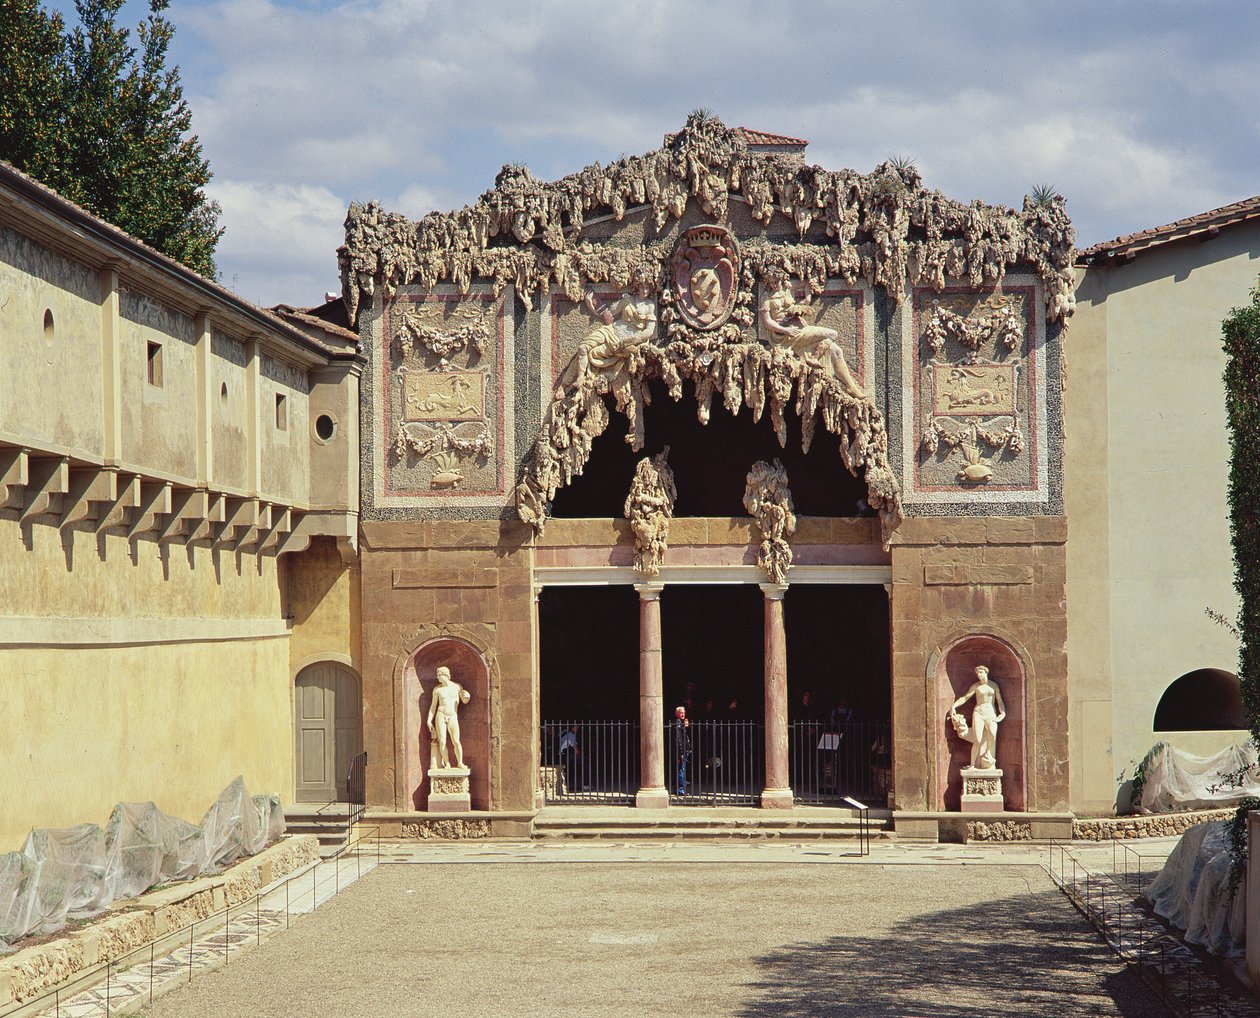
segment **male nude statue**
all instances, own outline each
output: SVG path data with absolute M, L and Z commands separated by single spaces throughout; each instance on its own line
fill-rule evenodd
M 437 684 L 433 687 L 427 721 L 431 739 L 430 769 L 450 767 L 447 745 L 448 736 L 454 750 L 455 766 L 460 768 L 464 767 L 457 710 L 459 703 L 467 704 L 471 699 L 470 694 L 459 685 L 451 680 L 449 667 L 441 666 L 436 669 Z

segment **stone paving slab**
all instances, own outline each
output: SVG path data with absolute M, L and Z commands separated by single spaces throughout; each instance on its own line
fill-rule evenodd
M 166 996 L 150 1009 L 155 1018 L 236 1014 L 259 1018 L 305 1014 L 420 1016 L 593 1015 L 887 1016 L 1036 1015 L 1136 1016 L 1161 1014 L 1159 1002 L 1096 935 L 1051 881 L 1033 852 L 950 851 L 964 846 L 934 846 L 940 861 L 922 854 L 914 867 L 891 856 L 860 864 L 816 865 L 800 846 L 627 846 L 618 859 L 604 846 L 398 845 L 399 856 L 257 951 Z

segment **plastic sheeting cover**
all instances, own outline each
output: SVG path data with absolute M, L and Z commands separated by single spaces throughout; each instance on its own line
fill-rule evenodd
M 1185 832 L 1146 892 L 1155 912 L 1185 932 L 1186 941 L 1218 955 L 1239 955 L 1244 950 L 1246 897 L 1240 886 L 1230 888 L 1229 821 L 1221 820 L 1194 825 Z
M 0 952 L 7 952 L 21 937 L 56 932 L 70 919 L 86 918 L 102 912 L 112 901 L 134 897 L 158 883 L 217 873 L 238 859 L 258 852 L 283 834 L 284 822 L 278 794 L 250 796 L 240 775 L 225 788 L 197 826 L 161 812 L 153 803 L 117 803 L 104 828 L 90 823 L 64 829 L 32 830 L 21 851 L 0 855 Z
M 1260 795 L 1260 775 L 1255 768 L 1257 757 L 1254 745 L 1248 741 L 1207 757 L 1196 756 L 1163 743 L 1156 744 L 1141 763 L 1146 775 L 1138 812 L 1151 813 L 1225 807 L 1238 803 L 1248 795 Z M 1242 786 L 1229 784 L 1223 780 L 1223 775 L 1247 770 Z

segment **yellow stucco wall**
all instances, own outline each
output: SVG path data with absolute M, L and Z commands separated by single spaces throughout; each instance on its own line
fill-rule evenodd
M 361 639 L 361 573 L 357 563 L 352 566 L 345 564 L 335 541 L 328 538 L 316 538 L 304 552 L 284 556 L 283 563 L 287 610 L 292 617 L 292 633 L 290 641 L 290 672 L 294 678 L 303 667 L 322 660 L 334 660 L 347 665 L 360 675 Z
M 25 526 L 0 518 L 0 655 L 5 695 L 0 698 L 0 769 L 6 776 L 4 805 L 0 812 L 0 851 L 16 849 L 30 828 L 105 821 L 115 801 L 153 799 L 163 810 L 196 822 L 227 782 L 240 773 L 253 793 L 276 792 L 291 800 L 292 760 L 288 631 L 282 617 L 276 559 L 178 546 L 159 551 L 157 544 L 37 524 Z
M 98 448 L 101 443 L 101 415 L 75 412 L 77 407 L 101 404 L 101 330 L 100 283 L 97 274 L 7 228 L 0 228 L 0 338 L 0 429 L 0 433 L 61 448 Z M 48 398 L 57 393 L 73 394 L 74 401 Z M 51 329 L 45 330 L 45 313 L 51 314 Z
M 1231 226 L 1211 241 L 1186 240 L 1155 247 L 1124 266 L 1088 270 L 1080 292 L 1083 299 L 1069 331 L 1068 438 L 1065 485 L 1069 520 L 1069 665 L 1073 694 L 1074 805 L 1088 811 L 1111 806 L 1119 771 L 1131 768 L 1159 737 L 1200 753 L 1240 739 L 1239 733 L 1155 734 L 1152 719 L 1162 691 L 1184 672 L 1207 667 L 1238 671 L 1235 639 L 1204 614 L 1208 607 L 1235 618 L 1237 612 L 1226 502 L 1228 447 L 1223 394 L 1220 322 L 1232 307 L 1244 303 L 1260 272 L 1260 223 Z M 1111 757 L 1107 761 L 1098 740 L 1111 733 Z

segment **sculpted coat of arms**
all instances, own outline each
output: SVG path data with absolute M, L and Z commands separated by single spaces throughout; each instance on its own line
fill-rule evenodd
M 680 240 L 674 255 L 671 276 L 677 296 L 678 310 L 684 321 L 694 328 L 704 330 L 717 328 L 727 321 L 734 307 L 739 267 L 738 246 L 727 229 L 715 225 L 705 225 L 688 229 Z

